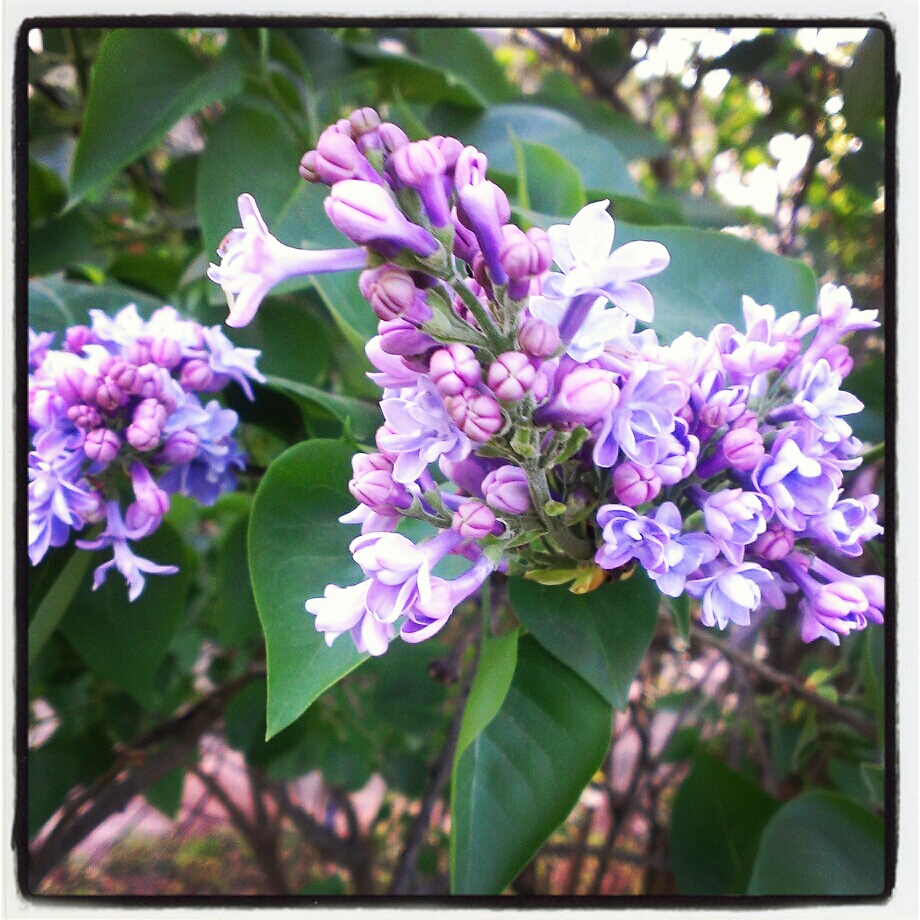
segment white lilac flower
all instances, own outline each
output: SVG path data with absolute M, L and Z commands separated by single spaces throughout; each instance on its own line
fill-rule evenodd
M 609 199 L 589 204 L 580 210 L 568 225 L 553 225 L 548 230 L 553 249 L 554 260 L 563 274 L 551 274 L 543 279 L 543 293 L 552 298 L 572 298 L 580 294 L 592 293 L 605 298 L 625 312 L 643 322 L 650 323 L 655 315 L 651 293 L 637 281 L 657 274 L 667 267 L 671 258 L 663 244 L 647 241 L 635 241 L 613 250 L 615 223 L 607 211 Z

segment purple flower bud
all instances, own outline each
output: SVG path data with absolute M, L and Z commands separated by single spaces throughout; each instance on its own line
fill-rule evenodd
M 346 179 L 335 184 L 324 203 L 327 215 L 336 228 L 357 243 L 367 245 L 385 245 L 389 248 L 406 249 L 425 259 L 437 251 L 439 244 L 426 230 L 409 222 L 385 189 L 372 183 L 354 179 Z
M 431 318 L 431 310 L 422 299 L 411 275 L 402 268 L 391 265 L 384 265 L 374 269 L 366 269 L 359 277 L 359 287 L 363 296 L 368 300 L 378 318 L 385 321 L 392 320 L 403 316 L 410 321 L 418 323 L 424 322 Z
M 57 377 L 54 382 L 57 393 L 66 401 L 72 403 L 94 401 L 96 387 L 98 386 L 99 379 L 89 375 L 80 367 L 66 367 Z M 85 399 L 83 395 L 84 388 L 89 392 Z
M 72 353 L 79 354 L 82 352 L 85 345 L 91 343 L 95 340 L 95 336 L 91 329 L 84 325 L 77 325 L 67 329 L 65 337 L 65 350 Z
M 122 389 L 129 392 L 133 386 L 138 369 L 136 365 L 120 359 L 113 362 L 107 372 L 107 376 L 112 380 Z
M 383 180 L 362 154 L 351 137 L 328 127 L 320 136 L 317 143 L 316 154 L 311 165 L 323 183 L 330 185 L 348 179 L 357 179 L 382 184 Z
M 406 358 L 422 355 L 437 345 L 436 341 L 404 319 L 400 318 L 379 323 L 380 337 L 380 348 L 387 354 L 400 356 Z
M 462 142 L 451 136 L 445 136 L 437 135 L 430 138 L 430 142 L 436 146 L 440 152 L 445 162 L 445 167 L 449 172 L 453 173 L 459 157 L 464 148 Z
M 151 350 L 149 344 L 145 341 L 138 340 L 133 342 L 125 349 L 124 358 L 131 363 L 139 366 L 151 362 Z
M 166 408 L 156 398 L 144 398 L 135 408 L 132 417 L 132 421 L 139 421 L 143 419 L 152 419 L 158 427 L 162 428 L 165 424 L 167 413 Z
M 409 143 L 408 137 L 397 125 L 387 122 L 382 122 L 376 131 L 385 152 L 392 153 Z
M 159 366 L 170 370 L 176 367 L 182 361 L 182 349 L 180 343 L 173 338 L 157 337 L 151 343 L 150 349 L 152 362 Z
M 199 436 L 193 431 L 189 429 L 184 429 L 169 436 L 165 441 L 160 458 L 163 462 L 174 465 L 179 465 L 191 462 L 198 453 L 201 443 Z
M 472 263 L 473 259 L 479 252 L 479 243 L 475 234 L 460 221 L 456 208 L 451 209 L 451 221 L 454 228 L 453 253 L 460 259 L 468 263 Z
M 350 124 L 353 134 L 356 139 L 361 136 L 378 128 L 381 123 L 380 117 L 376 110 L 370 107 L 363 107 L 355 110 L 347 117 Z
M 115 432 L 105 428 L 96 428 L 87 434 L 83 444 L 84 453 L 91 460 L 105 465 L 111 462 L 117 455 L 121 445 L 120 438 Z
M 162 436 L 161 429 L 154 418 L 142 418 L 131 423 L 126 430 L 126 437 L 129 443 L 136 449 L 143 452 L 153 451 L 159 444 Z
M 730 466 L 737 470 L 746 471 L 753 470 L 765 453 L 763 438 L 759 431 L 746 427 L 730 429 L 720 443 L 720 448 Z
M 501 250 L 501 260 L 510 278 L 515 279 L 529 279 L 548 271 L 553 261 L 552 248 L 549 236 L 545 231 L 535 227 L 525 233 L 512 224 L 503 228 L 504 243 Z
M 442 179 L 447 167 L 443 156 L 437 146 L 429 141 L 424 140 L 410 143 L 402 147 L 391 156 L 388 165 L 394 175 L 404 186 L 414 189 L 420 196 L 428 218 L 435 227 L 445 227 L 449 221 L 450 217 L 447 197 Z
M 179 379 L 180 386 L 187 391 L 206 391 L 213 381 L 214 374 L 207 362 L 197 358 L 192 358 L 183 364 Z
M 507 283 L 508 276 L 501 262 L 500 255 L 503 239 L 502 227 L 510 218 L 510 206 L 506 195 L 500 187 L 489 181 L 483 181 L 474 185 L 468 185 L 460 189 L 458 199 L 458 214 L 462 223 L 475 233 L 492 281 L 499 285 Z
M 606 371 L 586 365 L 576 365 L 564 374 L 548 404 L 539 408 L 533 417 L 538 426 L 547 424 L 569 426 L 580 424 L 590 426 L 608 415 L 617 404 L 619 397 L 619 390 Z
M 488 474 L 483 481 L 482 490 L 487 504 L 493 508 L 505 513 L 520 516 L 533 509 L 527 474 L 519 467 L 509 464 L 500 467 Z
M 494 512 L 482 502 L 475 500 L 464 502 L 453 514 L 451 527 L 465 539 L 480 540 L 490 535 L 497 529 L 501 532 L 501 528 L 496 519 Z
M 635 507 L 653 500 L 659 493 L 663 483 L 653 469 L 641 466 L 627 459 L 614 470 L 613 477 L 613 486 L 615 494 L 621 503 L 630 507 Z
M 753 552 L 761 556 L 768 561 L 775 562 L 784 559 L 793 549 L 796 535 L 790 530 L 783 526 L 781 522 L 775 520 L 768 523 L 766 529 L 755 541 L 752 545 Z
M 487 379 L 488 386 L 499 399 L 506 401 L 518 401 L 530 390 L 534 383 L 536 376 L 536 370 L 527 355 L 521 352 L 507 352 L 498 356 L 489 368 Z
M 485 180 L 488 163 L 486 155 L 472 146 L 466 146 L 459 154 L 456 161 L 454 176 L 456 186 L 458 190 L 470 185 L 479 184 Z
M 163 390 L 165 382 L 169 378 L 168 371 L 152 363 L 148 363 L 138 368 L 130 390 L 131 394 L 145 399 L 159 396 Z
M 479 392 L 471 387 L 467 387 L 462 393 L 448 397 L 443 401 L 448 414 L 462 432 L 474 443 L 485 443 L 503 427 L 504 422 L 500 406 L 493 396 Z
M 495 466 L 497 461 L 487 458 L 482 458 L 472 454 L 462 460 L 455 461 L 444 455 L 439 458 L 438 463 L 442 473 L 455 483 L 468 494 L 482 497 L 482 483 L 485 477 Z
M 113 411 L 121 406 L 126 402 L 128 397 L 120 387 L 110 378 L 106 377 L 99 384 L 94 395 L 96 404 L 102 409 L 106 411 Z
M 101 416 L 96 408 L 85 404 L 77 404 L 70 407 L 67 412 L 68 417 L 77 427 L 85 429 L 92 429 L 98 427 L 101 423 Z
M 446 397 L 459 395 L 468 387 L 473 387 L 481 380 L 481 368 L 475 354 L 471 348 L 461 343 L 452 343 L 446 347 L 437 350 L 431 356 L 429 368 L 430 375 L 441 395 Z
M 524 352 L 533 357 L 539 358 L 548 357 L 558 348 L 560 341 L 558 328 L 533 316 L 524 321 L 519 332 L 519 342 Z
M 156 485 L 148 469 L 138 461 L 131 464 L 130 471 L 133 490 L 139 506 L 145 511 L 152 516 L 160 517 L 169 510 L 170 503 L 167 493 Z
M 378 512 L 391 511 L 395 508 L 408 508 L 412 499 L 405 487 L 393 479 L 393 463 L 387 456 L 379 454 L 356 454 L 352 459 L 353 477 L 349 483 L 349 491 L 361 503 Z
M 321 180 L 316 166 L 317 154 L 315 150 L 310 150 L 305 153 L 300 162 L 299 169 L 299 173 L 304 180 L 313 183 L 319 183 Z

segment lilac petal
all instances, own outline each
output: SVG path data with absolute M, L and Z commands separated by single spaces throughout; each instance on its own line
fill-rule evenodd
M 618 248 L 610 255 L 605 268 L 597 274 L 597 280 L 602 286 L 614 282 L 618 287 L 623 283 L 658 274 L 666 268 L 670 261 L 670 255 L 666 247 L 657 242 L 647 241 L 635 241 Z
M 563 224 L 550 226 L 547 232 L 550 239 L 554 261 L 563 271 L 567 271 L 575 262 L 569 244 L 568 233 L 569 229 L 568 225 Z
M 615 228 L 614 220 L 607 211 L 609 200 L 603 200 L 586 205 L 572 219 L 568 228 L 568 246 L 574 259 L 579 263 L 595 268 L 603 266 L 608 258 L 613 244 Z
M 616 287 L 613 291 L 601 291 L 612 303 L 641 322 L 650 323 L 654 320 L 654 303 L 651 293 L 643 286 L 632 280 Z

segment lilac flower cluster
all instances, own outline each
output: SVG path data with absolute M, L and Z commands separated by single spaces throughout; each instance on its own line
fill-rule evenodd
M 171 307 L 158 308 L 146 322 L 130 304 L 112 318 L 98 310 L 90 310 L 91 324 L 68 327 L 60 351 L 51 348 L 55 334 L 29 332 L 28 418 L 32 449 L 29 455 L 28 517 L 29 557 L 36 566 L 51 547 L 64 546 L 73 531 L 104 522 L 104 528 L 95 538 L 75 541 L 84 550 L 112 549 L 113 559 L 96 568 L 93 588 L 100 586 L 112 565 L 126 578 L 131 602 L 143 592 L 145 573 L 170 574 L 178 571 L 174 565 L 159 565 L 135 554 L 128 541 L 140 540 L 156 530 L 170 505 L 170 494 L 181 493 L 208 505 L 237 484 L 234 471 L 246 463 L 233 437 L 238 415 L 208 397 L 235 380 L 252 399 L 251 380 L 264 381 L 256 367 L 257 351 L 235 347 L 218 326 L 207 328 L 183 318 Z M 120 495 L 133 497 L 123 512 Z
M 687 593 L 699 600 L 703 624 L 747 624 L 757 607 L 786 608 L 788 595 L 797 595 L 805 641 L 821 636 L 831 641 L 883 618 L 883 580 L 878 576 L 853 577 L 823 557 L 853 557 L 882 530 L 876 520 L 877 496 L 843 497 L 843 475 L 860 464 L 860 446 L 846 421 L 862 404 L 840 386 L 853 364 L 843 337 L 876 326 L 875 312 L 855 310 L 847 289 L 825 284 L 815 313 L 803 318 L 743 299 L 744 330 L 720 323 L 706 339 L 686 333 L 664 346 L 649 327 L 654 318 L 653 294 L 640 282 L 666 269 L 670 254 L 660 243 L 636 241 L 614 249 L 615 226 L 604 200 L 587 205 L 566 225 L 523 230 L 511 223 L 509 199 L 486 175 L 487 156 L 449 136 L 413 142 L 371 109 L 361 109 L 326 129 L 300 166 L 303 178 L 330 186 L 326 215 L 358 247 L 322 253 L 289 249 L 270 236 L 251 196 L 240 197 L 241 228 L 231 232 L 209 274 L 228 291 L 231 325 L 249 322 L 270 287 L 293 275 L 362 268 L 358 286 L 379 319 L 378 334 L 366 345 L 384 416 L 373 453 L 356 455 L 350 489 L 360 505 L 341 520 L 363 528 L 351 551 L 368 579 L 347 589 L 333 586 L 306 606 L 329 642 L 348 631 L 359 650 L 381 655 L 398 630 L 404 641 L 417 642 L 441 630 L 456 606 L 498 568 L 553 584 L 567 571 L 574 591 L 591 590 L 624 566 L 641 565 L 668 598 Z M 395 530 L 405 517 L 426 521 L 442 532 L 416 546 Z M 452 583 L 430 573 L 446 555 L 464 555 L 473 565 Z

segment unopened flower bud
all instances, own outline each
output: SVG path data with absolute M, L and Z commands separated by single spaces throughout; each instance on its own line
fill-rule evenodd
M 316 165 L 317 155 L 315 150 L 310 150 L 304 154 L 300 162 L 299 169 L 299 173 L 303 179 L 311 183 L 319 183 L 321 180 Z
M 370 107 L 363 107 L 355 110 L 349 115 L 348 120 L 355 138 L 356 138 L 379 127 L 381 123 L 380 117 L 376 110 Z
M 765 453 L 763 438 L 757 430 L 746 427 L 741 428 L 734 428 L 727 432 L 720 444 L 720 448 L 729 464 L 737 470 L 748 471 L 754 469 Z
M 632 507 L 636 507 L 652 500 L 658 495 L 662 487 L 662 483 L 660 478 L 653 469 L 641 466 L 631 461 L 625 461 L 616 468 L 613 475 L 613 486 L 615 494 L 622 504 Z
M 180 343 L 173 338 L 159 337 L 153 340 L 150 345 L 151 361 L 155 364 L 159 366 L 170 370 L 176 367 L 182 360 L 182 351 Z
M 431 377 L 442 396 L 455 396 L 463 392 L 466 388 L 475 386 L 481 378 L 481 368 L 474 352 L 466 345 L 459 343 L 454 343 L 437 350 L 431 356 L 429 370 Z
M 149 471 L 142 463 L 136 461 L 131 464 L 130 473 L 133 489 L 138 505 L 149 514 L 153 516 L 161 516 L 169 510 L 170 503 L 168 494 L 156 485 Z
M 190 462 L 194 459 L 200 449 L 200 439 L 194 431 L 186 429 L 170 435 L 165 441 L 161 455 L 162 461 L 174 465 L 178 465 Z
M 94 400 L 95 391 L 100 379 L 89 376 L 81 367 L 66 367 L 57 377 L 54 382 L 57 393 L 67 402 L 90 402 Z M 84 388 L 87 392 L 87 398 L 83 396 Z
M 854 362 L 847 346 L 839 343 L 829 347 L 823 356 L 828 363 L 832 372 L 840 375 L 841 379 L 846 377 L 852 370 Z
M 532 503 L 527 474 L 523 469 L 512 464 L 507 464 L 492 471 L 483 479 L 482 490 L 487 504 L 493 508 L 505 513 L 520 516 L 532 509 Z
M 179 379 L 180 386 L 187 391 L 204 391 L 211 385 L 214 375 L 208 363 L 201 359 L 193 358 L 183 364 Z
M 475 233 L 492 281 L 498 285 L 506 284 L 508 276 L 501 262 L 500 255 L 503 239 L 502 228 L 510 218 L 510 206 L 506 195 L 500 187 L 489 181 L 483 181 L 473 185 L 468 185 L 460 189 L 458 195 L 458 214 L 462 223 Z
M 492 396 L 477 391 L 469 386 L 462 393 L 448 397 L 443 401 L 448 413 L 457 426 L 475 443 L 485 443 L 503 427 L 504 422 L 500 406 Z
M 161 429 L 153 418 L 142 418 L 131 423 L 126 430 L 126 437 L 131 446 L 140 451 L 145 452 L 154 450 L 160 443 L 162 435 Z
M 466 539 L 481 540 L 493 533 L 496 529 L 500 529 L 494 513 L 491 509 L 481 502 L 472 500 L 463 504 L 453 513 L 451 528 Z
M 137 373 L 130 389 L 131 394 L 144 399 L 159 396 L 163 388 L 169 372 L 151 362 L 138 368 Z
M 386 321 L 405 316 L 408 320 L 419 323 L 424 322 L 431 318 L 431 310 L 421 299 L 413 278 L 405 269 L 391 265 L 385 265 L 378 268 L 365 270 L 359 277 L 359 287 L 364 297 L 368 300 L 379 319 Z
M 376 130 L 376 132 L 386 153 L 392 153 L 409 143 L 409 140 L 404 131 L 395 124 L 387 122 L 382 122 Z
M 138 366 L 150 363 L 151 359 L 151 353 L 150 346 L 146 341 L 137 340 L 129 345 L 125 350 L 124 359 Z
M 380 347 L 385 354 L 396 355 L 405 358 L 422 355 L 437 345 L 436 341 L 404 319 L 400 318 L 380 323 Z
M 752 551 L 769 561 L 775 562 L 783 559 L 793 550 L 796 534 L 775 520 L 768 523 L 764 532 L 759 535 L 752 545 Z
M 501 251 L 502 262 L 509 276 L 514 279 L 527 279 L 545 273 L 550 267 L 553 260 L 551 243 L 547 232 L 535 227 L 525 233 L 513 225 L 508 225 L 503 228 L 503 243 Z
M 78 325 L 67 328 L 65 339 L 65 350 L 72 353 L 79 354 L 82 352 L 85 345 L 94 341 L 95 336 L 91 329 L 84 325 Z
M 96 389 L 95 396 L 95 401 L 98 406 L 105 411 L 113 411 L 123 405 L 127 400 L 127 396 L 123 390 L 110 378 L 106 377 L 100 383 Z
M 475 256 L 480 251 L 478 239 L 473 231 L 463 225 L 458 216 L 456 208 L 451 208 L 451 222 L 454 229 L 454 236 L 452 249 L 457 258 L 468 263 L 472 263 Z
M 393 463 L 386 456 L 379 454 L 357 454 L 352 458 L 353 476 L 348 486 L 351 493 L 359 502 L 375 510 L 385 506 L 394 506 L 407 507 L 411 500 L 404 486 L 396 483 L 393 477 Z
M 446 170 L 445 160 L 437 146 L 429 141 L 423 140 L 407 144 L 395 152 L 389 160 L 389 168 L 402 185 L 414 189 L 420 196 L 428 218 L 435 227 L 443 227 L 449 222 L 450 216 L 446 192 L 442 178 Z
M 348 179 L 363 180 L 379 184 L 384 182 L 360 151 L 351 136 L 327 128 L 318 139 L 313 166 L 321 181 L 329 185 Z
M 112 363 L 107 372 L 107 376 L 111 379 L 123 390 L 130 392 L 137 374 L 138 369 L 136 365 L 121 359 L 117 359 Z
M 154 398 L 144 398 L 135 408 L 132 417 L 132 421 L 138 421 L 142 419 L 152 419 L 161 429 L 165 424 L 167 413 L 165 406 L 158 400 Z
M 430 142 L 436 146 L 440 152 L 445 162 L 445 167 L 448 172 L 452 173 L 455 168 L 458 158 L 463 149 L 463 144 L 457 139 L 451 136 L 445 136 L 437 135 L 430 138 Z
M 458 190 L 466 186 L 480 183 L 485 180 L 488 163 L 486 155 L 473 146 L 466 146 L 459 154 L 456 161 L 454 176 L 456 186 Z
M 103 464 L 109 464 L 117 455 L 121 445 L 120 438 L 115 432 L 105 428 L 96 428 L 87 433 L 83 446 L 84 453 L 91 460 Z
M 536 370 L 527 355 L 521 352 L 507 352 L 500 355 L 490 366 L 487 377 L 487 383 L 489 387 L 498 398 L 505 401 L 518 401 L 531 389 L 536 377 Z
M 559 332 L 557 327 L 534 317 L 530 317 L 522 324 L 519 334 L 519 342 L 524 352 L 532 357 L 541 358 L 550 356 L 558 347 L 560 342 Z
M 385 189 L 379 185 L 356 179 L 346 179 L 335 184 L 324 202 L 326 212 L 331 222 L 344 234 L 357 243 L 365 245 L 383 245 L 388 248 L 406 249 L 423 258 L 431 257 L 438 249 L 438 242 L 429 232 L 407 220 Z
M 101 423 L 101 417 L 98 411 L 95 407 L 84 404 L 77 404 L 70 407 L 67 412 L 68 417 L 77 427 L 85 429 L 90 429 L 98 427 Z
M 565 373 L 549 403 L 537 410 L 533 419 L 540 425 L 548 424 L 568 426 L 579 424 L 589 426 L 605 417 L 617 404 L 619 397 L 619 390 L 613 383 L 608 372 L 585 365 L 577 365 Z

